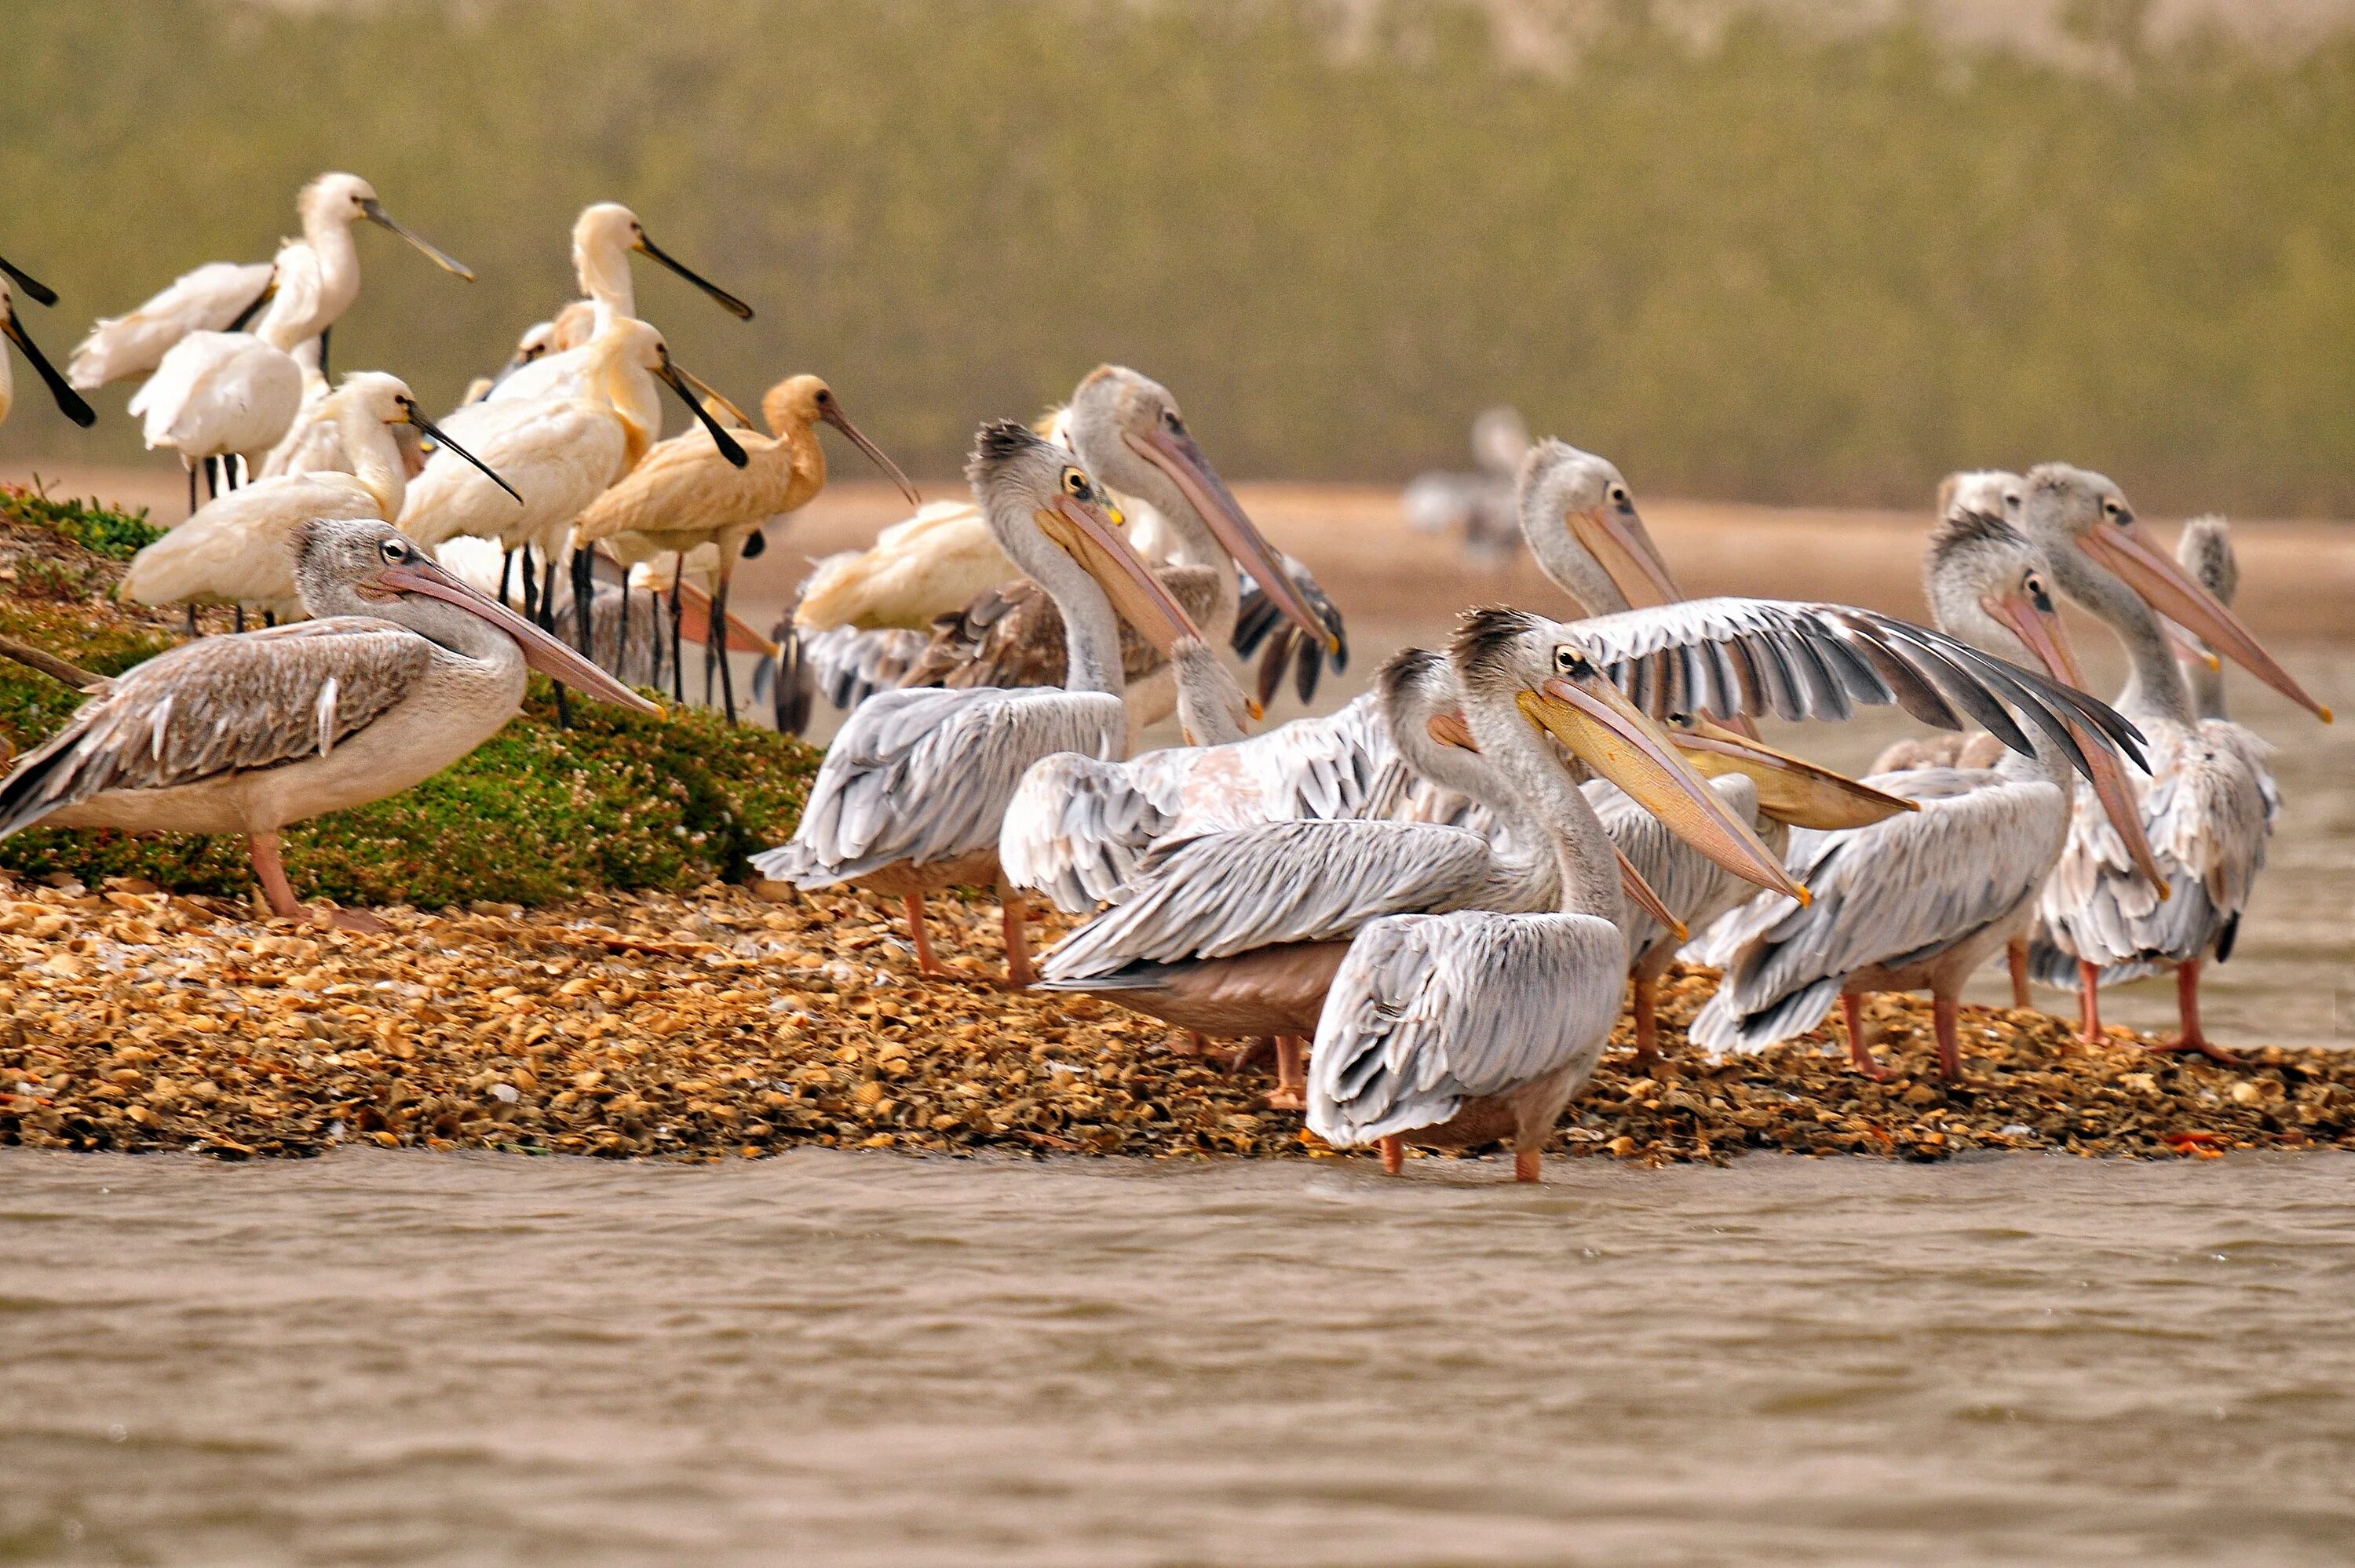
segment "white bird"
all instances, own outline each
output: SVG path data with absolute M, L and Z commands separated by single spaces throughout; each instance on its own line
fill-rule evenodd
M 2137 790 L 2141 828 L 2158 859 L 2158 873 L 2145 884 L 2102 822 L 2080 810 L 2041 905 L 2042 928 L 2030 956 L 2030 969 L 2049 984 L 2079 984 L 2084 1037 L 2101 1039 L 2097 991 L 2104 980 L 2173 968 L 2178 979 L 2180 1034 L 2159 1048 L 2233 1059 L 2206 1039 L 2199 1016 L 2198 988 L 2205 958 L 2243 909 L 2263 858 L 2273 811 L 2264 784 L 2267 747 L 2251 732 L 2224 719 L 2200 716 L 2162 619 L 2173 621 L 2326 722 L 2332 716 L 2269 655 L 2231 610 L 2144 535 L 2122 493 L 2108 479 L 2062 464 L 2045 464 L 2029 474 L 2025 529 L 2042 552 L 2057 587 L 2110 624 L 2126 647 L 2131 673 L 2115 706 L 2148 735 L 2152 769 Z
M 1509 611 L 1482 611 L 1467 619 L 1451 651 L 1470 729 L 1482 755 L 1542 822 L 1559 890 L 1552 911 L 1515 913 L 1474 910 L 1384 915 L 1363 925 L 1334 977 L 1318 1021 L 1308 1099 L 1309 1129 L 1337 1148 L 1379 1142 L 1388 1171 L 1400 1171 L 1405 1141 L 1461 1148 L 1509 1138 L 1518 1181 L 1539 1181 L 1541 1150 L 1565 1104 L 1592 1074 L 1617 1016 L 1626 955 L 1619 863 L 1611 838 L 1549 743 L 1549 736 L 1648 808 L 1769 886 L 1788 886 L 1778 865 L 1700 778 L 1682 766 L 1667 736 L 1606 681 L 1572 628 Z
M 923 896 L 952 885 L 996 883 L 1004 909 L 1009 984 L 1030 981 L 1023 900 L 997 872 L 997 843 L 1005 806 L 1023 771 L 1041 757 L 1068 750 L 1119 756 L 1128 742 L 1117 615 L 1166 650 L 1198 631 L 1120 534 L 1117 508 L 1071 455 L 1011 421 L 985 426 L 967 473 L 1001 549 L 1058 601 L 1065 627 L 1067 680 L 1062 687 L 913 689 L 879 693 L 854 711 L 825 757 L 792 842 L 752 858 L 761 874 L 810 889 L 848 883 L 902 899 L 922 970 L 941 973 L 923 921 Z
M 0 259 L 0 332 L 32 365 L 62 412 L 85 429 L 95 422 L 95 412 L 58 373 L 25 330 L 16 314 L 11 284 L 45 306 L 56 302 L 55 291 L 16 267 Z M 5 422 L 14 404 L 14 376 L 5 351 L 0 351 L 0 424 Z
M 325 335 L 355 301 L 359 286 L 358 257 L 349 227 L 363 217 L 391 229 L 448 270 L 471 281 L 472 271 L 389 217 L 368 182 L 349 174 L 328 174 L 310 183 L 297 197 L 304 238 L 284 243 L 272 267 L 270 301 L 253 332 L 197 330 L 186 333 L 172 344 L 129 404 L 129 412 L 142 419 L 145 445 L 178 450 L 192 474 L 204 460 L 235 456 L 255 473 L 292 424 L 303 402 L 304 377 L 291 350 L 306 340 L 322 337 L 321 368 L 326 370 Z
M 1984 658 L 1979 669 L 2029 722 L 2031 737 L 1990 703 L 1978 715 L 2012 750 L 1993 769 L 1918 768 L 1867 780 L 1918 801 L 1920 810 L 1850 830 L 1794 832 L 1784 864 L 1815 892 L 1814 903 L 1799 910 L 1754 903 L 1735 914 L 1723 938 L 1731 951 L 1721 988 L 1689 1026 L 1689 1038 L 1709 1050 L 1753 1052 L 1813 1029 L 1838 1001 L 1845 1012 L 1851 1061 L 1862 1074 L 1886 1076 L 1872 1058 L 1861 1005 L 1873 991 L 1930 989 L 1942 1075 L 1960 1078 L 1957 998 L 1969 975 L 2027 927 L 2068 832 L 2075 770 L 2084 772 L 2139 865 L 2150 867 L 2126 773 L 2109 742 L 2124 736 L 2071 688 L 2080 676 L 2032 545 L 1999 516 L 1966 513 L 1939 525 L 1925 559 L 1925 590 L 1941 630 L 1996 656 L 2041 663 L 2050 686 L 2000 679 L 2009 666 Z
M 211 262 L 194 269 L 124 317 L 100 319 L 87 337 L 70 353 L 68 375 L 72 386 L 92 391 L 112 382 L 151 374 L 173 344 L 193 331 L 224 331 L 257 313 L 270 288 L 274 264 L 264 261 L 251 263 Z
M 394 376 L 360 371 L 347 376 L 325 404 L 349 470 L 291 473 L 261 480 L 216 498 L 133 557 L 118 589 L 120 598 L 144 605 L 225 605 L 283 619 L 304 614 L 294 544 L 304 523 L 322 518 L 392 522 L 400 515 L 410 474 L 421 460 L 420 437 L 433 439 L 456 461 L 481 463 L 424 417 L 407 386 Z M 506 487 L 506 480 L 485 470 L 489 483 Z
M 303 916 L 280 861 L 279 832 L 288 823 L 380 799 L 430 777 L 489 738 L 518 710 L 528 668 L 638 711 L 659 711 L 566 647 L 442 571 L 413 543 L 378 520 L 335 519 L 304 524 L 295 541 L 304 608 L 319 620 L 240 635 L 201 639 L 172 649 L 115 678 L 0 782 L 0 837 L 35 824 L 243 835 L 270 907 L 281 916 Z M 382 929 L 370 916 L 345 911 L 336 923 L 357 929 Z
M 255 477 L 269 478 L 282 474 L 350 470 L 349 460 L 342 449 L 336 421 L 327 404 L 334 388 L 321 363 L 322 339 L 313 337 L 298 344 L 290 351 L 303 379 L 299 409 L 284 434 L 265 458 Z
M 747 459 L 741 446 L 712 421 L 671 361 L 660 333 L 641 320 L 617 315 L 586 348 L 582 395 L 491 400 L 460 408 L 443 421 L 448 432 L 513 484 L 514 493 L 501 494 L 482 474 L 437 451 L 409 491 L 400 521 L 405 531 L 430 548 L 461 536 L 498 539 L 506 550 L 537 548 L 545 566 L 537 585 L 527 569 L 527 605 L 535 605 L 542 625 L 552 625 L 556 563 L 574 524 L 590 503 L 634 466 L 661 434 L 660 386 L 667 384 L 705 424 L 722 456 L 741 468 Z
M 633 252 L 644 254 L 693 284 L 741 321 L 754 318 L 749 304 L 693 271 L 647 239 L 638 217 L 621 204 L 608 202 L 591 205 L 576 219 L 571 240 L 577 280 L 591 309 L 585 315 L 570 305 L 549 323 L 545 340 L 537 339 L 538 326 L 526 333 L 515 358 L 486 396 L 489 401 L 581 395 L 589 383 L 591 364 L 586 346 L 616 319 L 638 316 L 629 258 Z M 528 353 L 537 340 L 543 347 L 538 354 Z

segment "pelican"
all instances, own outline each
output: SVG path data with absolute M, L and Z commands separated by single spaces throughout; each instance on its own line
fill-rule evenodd
M 768 521 L 805 506 L 826 482 L 826 461 L 815 427 L 822 422 L 833 426 L 895 481 L 912 503 L 922 501 L 898 466 L 850 422 L 835 393 L 818 376 L 804 375 L 779 380 L 763 397 L 762 413 L 772 433 L 766 437 L 746 431 L 737 440 L 749 461 L 731 466 L 706 429 L 696 429 L 656 444 L 627 475 L 591 503 L 571 530 L 576 612 L 586 613 L 590 548 L 602 544 L 613 548 L 625 567 L 658 553 L 681 555 L 709 542 L 717 548 L 713 597 L 719 614 L 727 611 L 730 579 L 744 542 Z M 732 674 L 725 655 L 718 657 L 727 717 L 736 721 Z
M 734 464 L 747 461 L 742 448 L 710 418 L 670 357 L 660 334 L 643 321 L 618 315 L 585 347 L 583 395 L 496 399 L 461 408 L 444 421 L 452 434 L 512 482 L 522 501 L 498 493 L 474 472 L 436 452 L 409 492 L 400 521 L 408 534 L 432 548 L 458 536 L 497 538 L 507 550 L 537 546 L 546 565 L 538 584 L 526 572 L 527 610 L 535 602 L 541 625 L 552 626 L 555 559 L 587 505 L 640 461 L 660 433 L 660 386 L 666 383 L 706 426 L 719 454 Z
M 805 583 L 794 610 L 795 673 L 839 706 L 856 705 L 885 677 L 917 684 L 1052 679 L 1060 640 L 1050 600 L 1018 577 L 973 508 L 949 503 L 922 509 L 915 517 L 883 531 L 873 548 L 827 557 Z M 1208 631 L 1248 654 L 1282 621 L 1307 644 L 1304 666 L 1330 655 L 1337 670 L 1345 655 L 1340 619 L 1301 565 L 1265 544 L 1191 440 L 1167 390 L 1135 371 L 1106 365 L 1091 373 L 1068 405 L 1043 416 L 1033 430 L 1073 450 L 1136 515 L 1135 544 L 1171 563 L 1169 579 Z M 1151 652 L 1131 641 L 1125 657 L 1133 681 L 1128 698 L 1139 729 L 1172 710 L 1175 686 Z M 1280 635 L 1268 650 L 1273 669 L 1299 644 Z M 907 632 L 932 630 L 932 646 L 911 655 Z M 807 696 L 798 691 L 785 708 L 804 708 Z M 1234 574 L 1241 563 L 1248 588 Z
M 1138 497 L 1161 518 L 1167 564 L 1156 574 L 1209 640 L 1225 642 L 1234 631 L 1240 602 L 1236 565 L 1249 571 L 1286 617 L 1325 646 L 1338 641 L 1288 575 L 1196 443 L 1167 388 L 1132 369 L 1102 365 L 1077 387 L 1067 415 L 1070 448 L 1092 474 L 1116 494 Z M 935 632 L 932 647 L 908 675 L 910 684 L 1006 686 L 1060 682 L 1063 637 L 1054 600 L 1032 585 L 1017 584 L 985 596 Z M 1132 736 L 1171 713 L 1175 705 L 1174 678 L 1163 657 L 1140 643 L 1124 651 Z
M 303 916 L 281 862 L 279 833 L 287 823 L 381 799 L 430 777 L 489 738 L 518 710 L 528 668 L 639 712 L 659 711 L 570 649 L 441 569 L 418 546 L 381 521 L 352 518 L 308 521 L 296 533 L 296 576 L 311 621 L 243 634 L 203 639 L 166 651 L 112 681 L 0 781 L 0 837 L 35 824 L 242 835 L 271 909 L 280 916 Z M 341 911 L 335 923 L 351 930 L 384 928 L 365 912 Z
M 1441 875 L 1443 895 L 1464 896 L 1471 866 L 1498 871 L 1492 892 L 1454 906 L 1521 913 L 1546 885 L 1541 827 L 1513 824 L 1514 803 L 1502 794 L 1487 803 L 1508 830 L 1495 840 L 1404 822 L 1285 821 L 1156 842 L 1110 908 L 1071 934 L 1046 960 L 1051 988 L 1102 993 L 1142 1012 L 1203 1033 L 1288 1033 L 1314 1017 L 1339 952 L 1313 953 L 1313 944 L 1336 944 L 1377 915 L 1429 911 L 1414 902 L 1425 875 Z M 2029 741 L 1999 709 L 1998 691 L 2058 730 L 2055 705 L 2099 726 L 2124 726 L 2108 710 L 2078 694 L 2001 664 L 1944 635 L 1852 607 L 1719 598 L 1623 612 L 1578 622 L 1574 635 L 1600 667 L 1647 714 L 1688 713 L 1730 721 L 1766 711 L 1785 717 L 1848 718 L 1855 703 L 1897 703 L 1928 721 L 1955 727 L 1957 703 L 2027 748 Z M 1392 714 L 1391 736 L 1402 750 L 1413 743 L 1414 725 Z M 1741 825 L 1739 863 L 1747 866 L 1756 835 Z M 1478 779 L 1442 780 L 1480 799 Z M 1495 901 L 1506 891 L 1519 895 L 1518 906 Z
M 11 284 L 41 304 L 54 304 L 57 295 L 44 284 L 0 259 L 0 333 L 23 355 L 43 381 L 62 413 L 85 429 L 95 423 L 95 413 L 49 363 L 17 319 Z M 5 422 L 14 404 L 14 375 L 5 352 L 0 350 L 0 424 Z
M 997 871 L 997 842 L 1005 805 L 1024 770 L 1040 757 L 1074 749 L 1109 757 L 1124 750 L 1128 734 L 1116 611 L 1166 650 L 1195 631 L 1183 610 L 1118 533 L 1120 514 L 1101 487 L 1070 455 L 1013 421 L 986 425 L 966 472 L 1002 550 L 1058 602 L 1065 627 L 1067 679 L 1064 687 L 909 689 L 879 694 L 853 712 L 825 758 L 792 842 L 752 858 L 762 874 L 810 888 L 852 884 L 902 899 L 922 971 L 941 974 L 923 921 L 923 896 L 955 884 L 996 882 L 1003 907 L 1008 983 L 1018 989 L 1033 978 L 1024 929 L 1025 901 Z
M 305 613 L 293 543 L 304 524 L 315 518 L 393 522 L 402 512 L 409 477 L 421 459 L 420 438 L 432 439 L 458 461 L 483 465 L 424 417 L 409 387 L 395 376 L 373 371 L 350 374 L 326 401 L 325 409 L 350 471 L 324 471 L 277 475 L 222 494 L 133 556 L 117 591 L 123 599 L 144 605 L 227 605 L 279 618 L 296 619 Z M 503 477 L 484 467 L 489 483 L 506 489 Z
M 1801 911 L 1753 905 L 1737 913 L 1722 938 L 1732 951 L 1721 986 L 1689 1027 L 1691 1040 L 1712 1050 L 1753 1052 L 1813 1029 L 1838 1001 L 1845 1013 L 1851 1062 L 1869 1077 L 1888 1075 L 1873 1060 L 1861 1007 L 1873 991 L 1930 989 L 1942 1075 L 1960 1079 L 1957 1000 L 1968 975 L 2027 928 L 2070 830 L 2074 769 L 2083 771 L 2138 868 L 2158 874 L 2135 810 L 2132 787 L 2087 698 L 2063 711 L 2007 694 L 2038 733 L 2030 738 L 1991 704 L 1979 716 L 2012 749 L 1994 769 L 1919 768 L 1867 780 L 1918 801 L 1921 810 L 1856 829 L 1795 833 L 1785 864 L 1817 893 L 1816 902 Z M 1925 592 L 1940 629 L 2002 659 L 2034 660 L 2063 694 L 2081 677 L 2033 546 L 2022 533 L 1994 514 L 1963 513 L 1939 525 L 1925 556 Z
M 2030 954 L 2030 968 L 2048 983 L 2079 985 L 2085 1039 L 2101 1039 L 2097 993 L 2102 981 L 2173 968 L 2178 980 L 2180 1034 L 2157 1048 L 2234 1059 L 2207 1040 L 2200 1021 L 2198 987 L 2205 957 L 2241 911 L 2262 861 L 2269 822 L 2264 743 L 2241 726 L 2199 715 L 2161 617 L 2176 623 L 2324 721 L 2331 717 L 2261 646 L 2228 608 L 2147 538 L 2122 493 L 2107 478 L 2062 464 L 2045 464 L 2030 472 L 2024 521 L 2060 589 L 2109 623 L 2126 648 L 2131 674 L 2115 705 L 2150 736 L 2153 768 L 2137 791 L 2140 827 L 2158 856 L 2159 873 L 2143 886 L 2101 823 L 2080 811 L 2041 905 L 2042 928 Z
M 1553 739 L 1675 831 L 1765 886 L 1796 892 L 1738 814 L 1678 760 L 1669 739 L 1604 678 L 1574 629 L 1514 611 L 1485 609 L 1467 618 L 1450 652 L 1472 738 L 1542 826 L 1559 892 L 1550 911 L 1494 912 L 1487 908 L 1380 915 L 1358 930 L 1334 976 L 1318 1019 L 1308 1099 L 1308 1128 L 1334 1147 L 1380 1143 L 1387 1171 L 1401 1171 L 1404 1142 L 1463 1148 L 1510 1137 L 1518 1181 L 1540 1181 L 1541 1149 L 1566 1103 L 1593 1073 L 1618 1013 L 1626 950 L 1619 863 L 1612 838 L 1543 736 Z
M 515 360 L 488 393 L 489 401 L 580 395 L 591 368 L 585 347 L 615 319 L 637 316 L 629 256 L 642 253 L 691 283 L 740 320 L 750 321 L 755 313 L 745 302 L 695 272 L 647 238 L 640 220 L 627 207 L 607 201 L 585 207 L 574 224 L 571 243 L 577 279 L 590 309 L 585 314 L 570 305 L 550 323 L 541 354 L 526 355 L 538 327 L 527 333 Z
M 1483 411 L 1471 426 L 1471 448 L 1478 471 L 1470 473 L 1431 471 L 1418 474 L 1401 493 L 1401 509 L 1409 528 L 1421 534 L 1461 528 L 1465 556 L 1474 564 L 1490 571 L 1508 566 L 1523 536 L 1517 533 L 1516 476 L 1532 442 L 1527 423 L 1517 408 L 1503 404 Z
M 452 273 L 472 281 L 474 272 L 390 217 L 368 182 L 349 174 L 328 174 L 306 185 L 298 198 L 304 238 L 282 245 L 272 265 L 270 299 L 253 332 L 192 330 L 170 346 L 128 407 L 142 421 L 146 447 L 177 450 L 192 472 L 204 459 L 238 456 L 256 473 L 269 452 L 282 439 L 302 406 L 304 377 L 291 350 L 310 338 L 323 336 L 355 302 L 359 285 L 358 260 L 349 226 L 364 218 L 388 228 Z

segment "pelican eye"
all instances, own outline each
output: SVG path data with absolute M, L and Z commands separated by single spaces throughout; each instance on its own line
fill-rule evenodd
M 410 550 L 405 543 L 397 539 L 388 539 L 380 545 L 380 555 L 385 561 L 391 564 L 398 564 L 410 558 Z
M 1553 654 L 1557 673 L 1581 679 L 1591 677 L 1595 673 L 1594 667 L 1589 659 L 1578 649 L 1565 645 L 1557 647 Z
M 2037 575 L 2031 573 L 2024 579 L 2023 589 L 2039 612 L 2052 613 L 2053 605 L 2044 584 Z
M 1614 505 L 1624 507 L 1630 503 L 1629 493 L 1624 485 L 1614 484 L 1610 489 L 1608 493 L 1609 499 Z
M 1082 500 L 1091 499 L 1092 492 L 1092 486 L 1086 475 L 1077 469 L 1066 468 L 1062 476 L 1062 488 L 1073 497 Z
M 1163 423 L 1172 433 L 1184 434 L 1185 427 L 1182 418 L 1175 409 L 1164 409 L 1162 417 Z

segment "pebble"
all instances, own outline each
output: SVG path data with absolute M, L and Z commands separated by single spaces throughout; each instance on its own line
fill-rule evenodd
M 434 914 L 383 909 L 389 935 L 360 936 L 127 883 L 0 888 L 0 1141 L 59 1149 L 209 1151 L 226 1159 L 316 1154 L 337 1143 L 695 1160 L 753 1157 L 808 1145 L 923 1152 L 1333 1158 L 1292 1113 L 1268 1107 L 1269 1076 L 1189 1054 L 1166 1026 L 1092 999 L 1005 994 L 994 904 L 934 899 L 934 938 L 961 980 L 919 977 L 892 914 L 857 896 L 714 885 L 689 895 L 609 895 L 531 912 L 499 904 Z M 1933 1160 L 1976 1150 L 2041 1150 L 2088 1155 L 2215 1158 L 2233 1150 L 2355 1147 L 2355 1058 L 2338 1053 L 2256 1048 L 2237 1067 L 2150 1053 L 2126 1030 L 2088 1050 L 2062 1018 L 1966 1007 L 1966 1084 L 1937 1079 L 1925 1001 L 1884 996 L 1870 1006 L 1890 1084 L 1853 1075 L 1830 1033 L 1718 1064 L 1690 1054 L 1680 1032 L 1715 982 L 1709 970 L 1679 969 L 1662 989 L 1664 1062 L 1644 1077 L 1628 1075 L 1625 1034 L 1563 1118 L 1558 1153 L 1649 1162 L 1725 1160 L 1746 1150 Z

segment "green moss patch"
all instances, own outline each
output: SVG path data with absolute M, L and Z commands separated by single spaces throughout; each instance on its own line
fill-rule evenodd
M 691 709 L 654 719 L 576 697 L 570 730 L 557 728 L 550 687 L 536 677 L 522 714 L 483 747 L 432 779 L 382 801 L 290 826 L 284 839 L 285 862 L 299 894 L 368 905 L 404 903 L 432 908 L 480 900 L 538 906 L 595 891 L 680 890 L 748 875 L 747 856 L 790 836 L 821 754 L 799 741 Z M 0 497 L 0 528 L 18 577 L 40 581 L 29 594 L 0 577 L 0 631 L 100 674 L 116 674 L 180 641 L 166 619 L 133 611 L 95 592 L 56 598 L 52 584 L 102 577 L 111 588 L 112 549 L 144 526 L 141 519 L 11 489 Z M 0 843 L 0 868 L 33 878 L 69 875 L 93 886 L 108 876 L 139 877 L 176 892 L 244 894 L 252 878 L 239 840 L 34 827 Z M 0 661 L 0 736 L 21 754 L 55 731 L 83 700 L 80 694 L 14 662 Z

